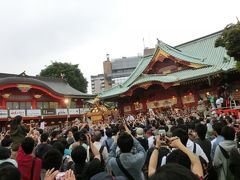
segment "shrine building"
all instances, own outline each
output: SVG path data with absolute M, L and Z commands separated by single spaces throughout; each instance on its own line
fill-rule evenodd
M 240 74 L 235 68 L 236 61 L 227 55 L 225 49 L 221 47 L 214 48 L 215 40 L 221 35 L 222 31 L 220 31 L 173 47 L 159 40 L 153 53 L 145 56 L 141 59 L 137 67 L 125 82 L 101 93 L 99 95 L 103 100 L 117 102 L 120 112 L 126 114 L 130 113 L 145 112 L 149 109 L 172 107 L 179 108 L 197 106 L 198 102 L 200 98 L 207 103 L 209 95 L 217 97 L 224 92 L 223 87 L 227 85 L 227 91 L 233 98 L 235 103 L 240 100 Z
M 80 116 L 85 110 L 86 99 L 87 100 L 94 97 L 94 96 L 87 94 L 81 92 L 71 87 L 65 80 L 58 78 L 54 78 L 33 76 L 29 76 L 22 72 L 20 75 L 0 73 L 0 124 L 3 125 L 8 119 L 19 115 L 23 116 L 23 120 L 40 120 L 45 120 L 46 122 L 50 122 L 55 123 L 55 121 L 60 121 L 68 119 L 74 119 Z

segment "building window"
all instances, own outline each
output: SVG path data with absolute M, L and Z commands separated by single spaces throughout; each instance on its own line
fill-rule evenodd
M 6 103 L 7 109 L 31 109 L 32 107 L 32 106 L 31 102 L 8 102 Z
M 58 102 L 49 102 L 49 105 L 50 109 L 57 109 L 58 107 Z
M 58 102 L 37 102 L 37 109 L 57 109 L 58 107 Z
M 76 108 L 77 105 L 75 104 L 78 104 L 74 101 L 71 101 L 70 108 Z

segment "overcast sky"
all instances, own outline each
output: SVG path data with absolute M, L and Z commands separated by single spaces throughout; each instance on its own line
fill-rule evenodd
M 107 53 L 109 53 L 111 58 L 119 58 L 125 56 L 134 56 L 143 52 L 143 39 L 144 37 L 146 47 L 154 47 L 156 43 L 157 38 L 172 46 L 186 42 L 223 29 L 227 24 L 236 22 L 236 16 L 240 19 L 240 0 L 203 0 L 199 1 L 193 0 L 92 0 L 0 0 L 0 72 L 5 73 L 15 73 L 19 74 L 25 70 L 28 75 L 35 75 L 39 74 L 40 70 L 53 61 L 70 62 L 74 64 L 78 64 L 85 77 L 90 81 L 90 76 L 98 74 L 103 72 L 102 62 L 104 61 Z

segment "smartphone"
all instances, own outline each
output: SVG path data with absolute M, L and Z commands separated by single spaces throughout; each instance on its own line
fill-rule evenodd
M 165 141 L 166 131 L 164 129 L 160 129 L 159 132 L 160 137 L 161 141 Z
M 65 175 L 65 172 L 59 172 L 56 176 L 56 180 L 64 180 L 65 178 L 64 179 Z

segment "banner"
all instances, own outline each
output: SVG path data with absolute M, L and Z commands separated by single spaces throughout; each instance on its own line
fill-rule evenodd
M 90 111 L 90 109 L 88 108 L 80 108 L 80 114 L 83 114 Z
M 23 118 L 25 115 L 25 110 L 19 110 L 21 109 L 17 110 L 10 110 L 9 113 L 10 117 L 14 117 L 18 115 L 22 116 Z
M 191 103 L 195 103 L 194 95 L 186 95 L 182 97 L 182 103 L 185 104 Z
M 41 116 L 41 110 L 39 109 L 28 109 L 27 112 L 27 116 L 33 117 L 36 116 Z
M 71 115 L 80 114 L 80 110 L 76 108 L 74 109 L 69 109 L 69 114 Z
M 56 115 L 68 115 L 68 109 L 56 109 Z
M 170 98 L 172 99 L 167 99 L 163 100 L 153 101 L 147 102 L 147 108 L 150 109 L 157 108 L 166 107 L 170 107 L 176 104 L 177 104 L 177 98 Z
M 43 109 L 42 114 L 43 115 L 56 115 L 56 110 L 54 109 Z
M 7 118 L 8 116 L 8 112 L 9 111 L 5 110 L 0 109 L 0 118 Z

